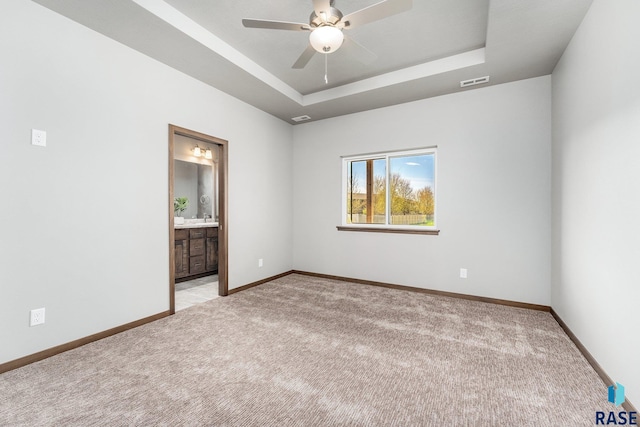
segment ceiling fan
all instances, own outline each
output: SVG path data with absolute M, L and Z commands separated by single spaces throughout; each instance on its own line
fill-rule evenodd
M 294 70 L 304 68 L 316 52 L 327 54 L 337 51 L 345 41 L 350 45 L 351 52 L 362 62 L 369 62 L 376 58 L 376 55 L 343 34 L 343 30 L 353 28 L 403 12 L 412 8 L 412 0 L 385 0 L 344 16 L 341 11 L 334 7 L 334 0 L 312 0 L 314 9 L 310 16 L 308 24 L 278 21 L 251 19 L 242 19 L 243 26 L 250 28 L 273 29 L 310 32 L 309 45 L 293 65 Z

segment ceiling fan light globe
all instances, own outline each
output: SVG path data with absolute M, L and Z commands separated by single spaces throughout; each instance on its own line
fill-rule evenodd
M 310 35 L 310 43 L 315 50 L 321 53 L 332 53 L 340 48 L 344 40 L 344 36 L 341 30 L 335 27 L 329 26 L 322 26 L 313 30 Z

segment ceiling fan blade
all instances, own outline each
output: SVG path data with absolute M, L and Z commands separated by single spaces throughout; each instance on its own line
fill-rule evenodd
M 307 47 L 293 65 L 292 68 L 295 69 L 301 69 L 305 67 L 317 51 L 310 45 L 307 46 Z
M 309 31 L 310 29 L 309 24 L 278 21 L 263 20 L 251 19 L 243 19 L 242 22 L 244 27 L 251 28 L 274 29 L 284 30 L 301 31 Z
M 313 0 L 314 11 L 315 11 L 316 16 L 320 17 L 320 13 L 323 12 L 327 12 L 330 10 L 331 6 L 331 1 L 329 0 Z
M 377 59 L 377 55 L 351 38 L 345 35 L 342 49 L 348 50 L 348 54 L 355 59 L 360 62 L 366 65 L 373 63 Z
M 353 28 L 403 12 L 412 9 L 413 0 L 386 0 L 347 15 L 342 18 L 340 22 L 344 25 L 344 28 Z

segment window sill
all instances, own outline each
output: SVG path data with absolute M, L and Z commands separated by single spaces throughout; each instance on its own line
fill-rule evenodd
M 405 234 L 411 234 L 434 235 L 439 235 L 440 230 L 436 230 L 430 229 L 426 230 L 412 229 L 405 229 L 393 227 L 365 227 L 343 226 L 337 226 L 337 231 L 345 231 L 368 232 L 388 233 Z

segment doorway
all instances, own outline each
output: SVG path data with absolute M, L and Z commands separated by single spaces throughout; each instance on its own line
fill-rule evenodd
M 202 277 L 217 270 L 218 280 L 217 292 L 219 296 L 228 296 L 228 236 L 226 224 L 227 214 L 228 141 L 173 125 L 169 125 L 169 217 L 170 261 L 170 312 L 174 315 L 176 307 L 175 293 L 177 275 L 180 280 Z M 182 196 L 183 188 L 179 197 L 176 193 L 176 174 L 184 174 L 184 168 L 180 165 L 185 160 L 192 162 L 195 172 L 201 168 L 200 164 L 210 164 L 213 169 L 213 193 L 209 199 L 209 194 L 200 194 L 194 189 L 195 199 L 192 204 L 191 218 L 178 225 L 176 217 L 188 211 L 189 198 Z M 193 242 L 189 242 L 189 234 L 194 236 Z M 187 151 L 191 159 L 184 159 Z M 176 171 L 176 160 L 181 168 Z M 203 239 L 196 239 L 201 233 Z

